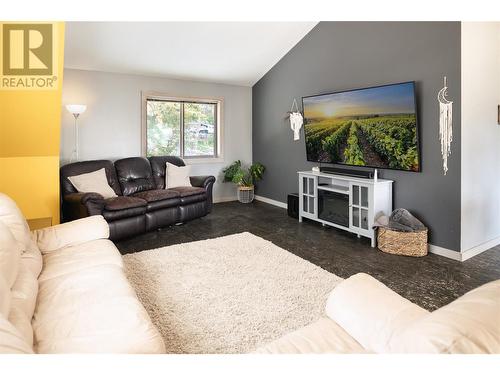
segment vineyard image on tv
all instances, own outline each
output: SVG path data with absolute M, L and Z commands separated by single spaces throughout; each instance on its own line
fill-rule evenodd
M 304 125 L 307 157 L 308 161 L 413 171 L 420 171 L 417 118 L 416 113 L 414 81 L 388 85 L 307 97 L 303 97 Z

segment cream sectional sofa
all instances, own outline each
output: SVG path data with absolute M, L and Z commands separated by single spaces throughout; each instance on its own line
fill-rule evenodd
M 109 226 L 101 216 L 94 216 L 30 233 L 27 223 L 16 205 L 9 197 L 0 193 L 0 353 L 161 353 L 165 351 L 162 339 L 126 278 L 123 269 L 121 256 L 114 244 L 108 240 Z
M 326 305 L 326 317 L 310 325 L 289 334 L 257 350 L 257 353 L 282 354 L 317 353 L 451 353 L 472 354 L 500 353 L 500 280 L 493 281 L 467 293 L 451 303 L 433 312 L 429 312 L 410 302 L 367 274 L 359 273 L 343 281 L 331 292 Z
M 13 201 L 0 192 L 0 353 L 163 353 L 165 349 L 162 339 L 125 277 L 122 268 L 121 256 L 112 242 L 108 240 L 109 230 L 106 221 L 100 216 L 94 216 L 30 233 L 26 221 Z M 403 298 L 367 274 L 357 274 L 343 281 L 332 292 L 327 302 L 325 318 L 289 334 L 257 350 L 260 353 L 500 353 L 500 280 L 488 283 L 466 294 L 450 304 L 431 313 Z

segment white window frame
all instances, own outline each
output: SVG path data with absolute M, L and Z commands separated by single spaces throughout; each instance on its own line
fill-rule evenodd
M 141 109 L 141 153 L 143 157 L 147 157 L 147 100 L 153 100 L 179 102 L 206 103 L 216 104 L 216 122 L 215 147 L 216 155 L 212 156 L 183 156 L 183 142 L 184 134 L 181 134 L 181 142 L 180 146 L 181 150 L 181 157 L 187 164 L 210 163 L 219 163 L 224 161 L 223 156 L 224 135 L 223 128 L 223 98 L 187 97 L 175 96 L 159 92 L 147 91 L 149 92 L 142 92 Z

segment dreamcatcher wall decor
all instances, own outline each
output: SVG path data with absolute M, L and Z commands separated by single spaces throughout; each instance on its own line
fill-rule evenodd
M 300 129 L 302 128 L 303 122 L 303 117 L 298 108 L 298 106 L 295 98 L 294 98 L 290 112 L 288 112 L 291 130 L 293 131 L 294 135 L 294 141 L 296 141 L 300 139 Z
M 439 104 L 439 137 L 441 145 L 441 151 L 443 162 L 443 167 L 444 175 L 446 175 L 448 168 L 448 158 L 451 154 L 452 130 L 452 108 L 453 102 L 446 98 L 447 94 L 447 80 L 445 75 L 444 80 L 444 87 L 439 91 L 437 96 Z

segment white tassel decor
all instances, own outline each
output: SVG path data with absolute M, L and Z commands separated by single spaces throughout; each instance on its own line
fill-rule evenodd
M 302 128 L 303 122 L 303 117 L 301 113 L 299 112 L 297 103 L 295 99 L 296 98 L 294 98 L 291 109 L 289 113 L 290 127 L 294 134 L 294 141 L 296 141 L 300 139 L 300 129 Z
M 452 131 L 452 106 L 453 102 L 446 99 L 447 91 L 446 81 L 446 77 L 444 77 L 444 87 L 439 91 L 438 96 L 440 114 L 439 119 L 439 137 L 441 144 L 441 150 L 443 161 L 443 167 L 444 175 L 446 175 L 448 168 L 448 158 L 451 153 Z

